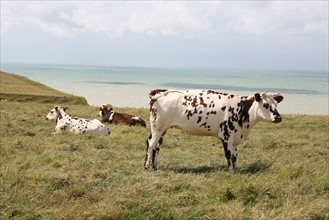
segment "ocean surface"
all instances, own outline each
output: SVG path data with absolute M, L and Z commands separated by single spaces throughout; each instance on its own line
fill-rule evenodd
M 230 92 L 239 95 L 250 95 L 259 92 L 279 92 L 284 96 L 284 100 L 279 104 L 278 109 L 280 113 L 287 114 L 296 114 L 329 115 L 329 105 L 328 72 L 324 71 L 294 71 L 272 70 L 237 70 L 202 68 L 185 69 L 175 68 L 151 68 L 129 67 L 85 66 L 71 65 L 1 64 L 1 71 L 22 75 L 27 77 L 32 80 L 37 81 L 64 92 L 85 97 L 90 105 L 99 106 L 103 104 L 110 104 L 115 107 L 148 107 L 149 100 L 148 95 L 151 90 L 160 88 L 163 89 L 210 89 L 225 92 Z

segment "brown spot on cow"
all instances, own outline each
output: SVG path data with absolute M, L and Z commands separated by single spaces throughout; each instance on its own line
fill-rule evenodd
M 207 90 L 207 94 L 221 94 L 219 92 L 211 90 Z
M 149 97 L 153 96 L 160 93 L 168 91 L 167 89 L 155 89 L 157 90 L 153 90 L 149 93 Z

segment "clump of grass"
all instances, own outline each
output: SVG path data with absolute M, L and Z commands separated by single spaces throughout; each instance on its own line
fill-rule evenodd
M 224 202 L 225 200 L 228 201 L 236 199 L 236 196 L 234 194 L 231 189 L 227 188 L 224 194 Z
M 244 189 L 242 195 L 243 193 L 243 204 L 246 205 L 253 205 L 257 203 L 257 198 L 259 194 L 258 189 L 253 186 L 249 186 Z
M 72 183 L 72 179 L 71 181 L 70 177 L 66 176 L 59 176 L 61 177 L 57 177 L 53 178 L 50 182 L 51 188 L 53 190 L 58 190 L 69 187 Z

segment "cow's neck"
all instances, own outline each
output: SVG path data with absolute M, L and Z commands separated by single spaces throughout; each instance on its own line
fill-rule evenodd
M 239 111 L 239 116 L 238 123 L 241 128 L 246 131 L 251 129 L 257 122 L 256 112 L 256 108 L 257 102 L 256 102 L 254 97 L 252 96 L 248 97 L 242 97 L 239 104 L 237 105 L 241 107 L 241 108 Z
M 248 112 L 249 116 L 250 125 L 250 129 L 259 122 L 259 120 L 257 116 L 257 105 L 258 105 L 256 101 L 254 101 L 250 108 Z
M 69 116 L 63 111 L 58 111 L 56 121 L 57 124 L 59 122 L 57 121 L 64 119 L 62 118 Z
M 62 120 L 62 116 L 60 111 L 57 111 L 56 123 L 56 125 L 61 118 Z
M 110 112 L 109 118 L 109 122 L 112 123 L 115 112 Z

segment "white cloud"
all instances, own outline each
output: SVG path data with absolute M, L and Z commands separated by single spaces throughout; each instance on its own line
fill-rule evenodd
M 281 68 L 282 64 L 299 68 L 301 64 L 310 68 L 328 69 L 328 1 L 169 1 L 28 1 L 1 1 L 1 46 L 2 60 L 15 61 L 71 63 L 99 63 L 112 65 L 153 65 L 164 66 L 169 65 L 230 66 L 234 67 L 238 65 L 255 67 L 259 66 Z M 20 51 L 27 51 L 24 56 Z M 33 57 L 28 52 L 33 50 Z M 17 54 L 22 55 L 18 59 Z
M 305 31 L 305 27 L 309 26 L 316 27 L 311 31 L 318 31 L 316 32 L 326 33 L 329 29 L 322 29 L 328 21 L 328 2 L 324 1 L 323 2 L 303 1 L 279 1 L 257 2 L 249 2 L 235 2 L 228 4 L 224 3 L 218 6 L 216 16 L 218 17 L 212 19 L 212 21 L 219 21 L 215 28 L 223 33 L 248 34 L 256 35 L 277 34 L 299 34 Z
M 106 33 L 108 35 L 119 36 L 124 33 L 129 32 L 152 34 L 160 34 L 173 36 L 178 35 L 187 35 L 192 32 L 196 32 L 204 30 L 208 26 L 207 21 L 194 12 L 196 11 L 191 5 L 196 4 L 192 2 L 190 7 L 184 4 L 178 4 L 174 2 L 102 2 L 97 4 L 93 4 L 88 10 L 85 10 L 85 3 L 77 3 L 77 8 L 72 15 L 71 21 L 84 27 L 89 30 Z
M 28 26 L 33 27 L 37 27 L 42 29 L 46 32 L 62 37 L 71 37 L 82 31 L 81 28 L 72 23 L 68 20 L 63 17 L 66 11 L 71 10 L 70 4 L 66 4 L 53 2 L 27 2 L 1 2 L 1 26 L 2 24 L 1 32 L 10 31 L 11 28 Z
M 93 31 L 114 37 L 118 37 L 128 32 L 142 33 L 154 36 L 159 35 L 180 36 L 189 37 L 202 34 L 219 34 L 223 33 L 240 34 L 255 34 L 305 32 L 318 32 L 322 33 L 328 31 L 328 1 L 318 2 L 307 1 L 297 2 L 286 2 L 282 1 L 266 2 L 170 2 L 156 2 L 152 1 L 134 2 L 81 2 L 77 1 L 67 2 L 43 2 L 39 1 L 33 2 L 1 2 L 1 31 L 7 31 L 14 26 L 27 25 L 37 26 L 45 31 L 58 36 L 75 36 L 84 31 Z

